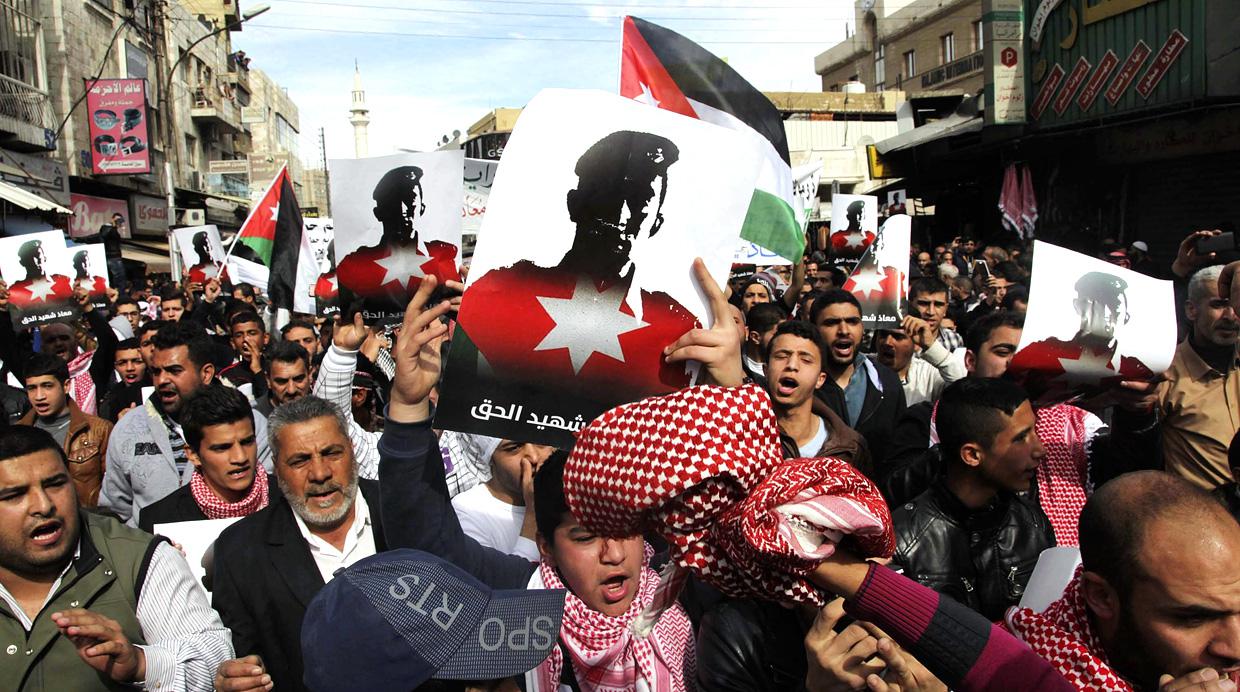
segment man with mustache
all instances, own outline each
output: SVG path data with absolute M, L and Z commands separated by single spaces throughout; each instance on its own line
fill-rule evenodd
M 172 323 L 160 328 L 153 338 L 154 353 L 148 370 L 156 390 L 142 405 L 129 411 L 120 418 L 109 441 L 100 506 L 116 513 L 119 518 L 136 527 L 138 510 L 162 498 L 190 481 L 193 472 L 181 423 L 181 414 L 186 402 L 215 381 L 216 372 L 212 360 L 214 346 L 200 327 L 183 323 Z M 270 470 L 270 455 L 266 442 L 266 420 L 255 412 L 255 428 L 259 438 L 258 448 L 259 460 Z
M 222 689 L 250 689 L 236 679 L 253 679 L 253 687 L 263 688 L 262 677 L 280 690 L 304 690 L 302 654 L 299 645 L 306 607 L 336 572 L 386 548 L 379 516 L 380 501 L 377 483 L 358 477 L 346 419 L 330 401 L 307 395 L 277 408 L 270 418 L 270 443 L 275 459 L 275 475 L 281 494 L 273 494 L 269 505 L 226 529 L 215 543 L 212 604 L 231 631 L 236 652 L 241 658 L 222 664 L 218 676 L 233 685 Z

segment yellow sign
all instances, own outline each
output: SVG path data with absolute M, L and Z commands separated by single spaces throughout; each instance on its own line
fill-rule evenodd
M 1083 24 L 1087 26 L 1102 20 L 1110 18 L 1158 1 L 1159 0 L 1092 0 L 1083 0 Z
M 882 157 L 877 150 L 876 145 L 867 145 L 867 156 L 869 176 L 872 179 L 884 179 L 902 177 L 891 164 Z

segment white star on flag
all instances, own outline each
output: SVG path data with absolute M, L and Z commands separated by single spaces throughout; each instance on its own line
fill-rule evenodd
M 635 101 L 656 107 L 660 105 L 659 101 L 655 99 L 651 90 L 646 84 L 640 83 L 639 85 L 643 93 L 632 98 Z
M 44 276 L 31 282 L 28 289 L 31 295 L 31 302 L 36 300 L 45 301 L 54 291 L 54 284 Z
M 279 207 L 278 203 L 268 208 L 271 210 L 271 220 L 275 221 L 278 219 Z
M 1065 372 L 1054 379 L 1075 384 L 1098 384 L 1101 378 L 1115 376 L 1115 372 L 1109 368 L 1110 361 L 1105 353 L 1097 353 L 1085 348 L 1078 359 L 1062 358 L 1056 359 Z
M 538 351 L 568 349 L 575 375 L 579 373 L 592 355 L 598 353 L 625 362 L 618 336 L 649 326 L 646 322 L 620 311 L 626 293 L 617 285 L 600 292 L 589 277 L 579 277 L 573 296 L 567 299 L 538 296 L 538 300 L 556 325 L 533 350 Z
M 389 255 L 374 262 L 385 270 L 384 278 L 379 282 L 381 286 L 394 281 L 405 287 L 410 278 L 422 278 L 424 274 L 420 266 L 428 260 L 426 256 L 418 254 L 412 249 L 396 247 L 392 249 Z

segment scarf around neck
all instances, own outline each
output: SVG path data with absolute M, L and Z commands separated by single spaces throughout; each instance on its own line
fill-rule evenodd
M 1133 688 L 1108 662 L 1101 643 L 1092 628 L 1085 600 L 1080 587 L 1083 568 L 1078 566 L 1075 576 L 1066 588 L 1062 597 L 1040 613 L 1027 608 L 1013 608 L 1008 611 L 1005 622 L 1007 629 L 1018 638 L 1024 641 L 1035 653 L 1048 662 L 1072 685 L 1083 692 L 1132 692 Z
M 647 637 L 635 633 L 635 626 L 644 610 L 654 601 L 660 576 L 648 567 L 653 550 L 646 544 L 646 555 L 641 569 L 637 594 L 627 611 L 619 616 L 608 616 L 592 609 L 570 591 L 566 597 L 560 635 L 561 647 L 557 647 L 544 662 L 526 675 L 527 688 L 532 692 L 553 692 L 557 690 L 564 666 L 564 650 L 571 656 L 572 669 L 583 692 L 681 692 L 692 687 L 695 663 L 695 650 L 692 626 L 683 608 L 678 603 L 664 610 Z M 532 575 L 529 585 L 530 589 L 567 589 L 556 570 L 544 561 Z
M 254 481 L 247 496 L 235 503 L 230 503 L 218 497 L 209 487 L 202 472 L 196 469 L 191 476 L 190 485 L 191 493 L 196 503 L 208 519 L 237 518 L 247 516 L 266 507 L 269 501 L 268 478 L 262 468 L 257 468 Z
M 95 351 L 94 350 L 77 355 L 69 364 L 71 396 L 83 412 L 92 415 L 97 414 L 96 397 L 96 387 L 89 371 Z

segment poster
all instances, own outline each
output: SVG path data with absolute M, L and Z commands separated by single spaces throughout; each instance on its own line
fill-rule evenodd
M 183 266 L 183 275 L 191 283 L 203 284 L 210 278 L 224 279 L 222 267 L 226 255 L 221 242 L 218 229 L 215 225 L 180 227 L 173 230 Z
M 73 295 L 73 270 L 62 231 L 54 230 L 11 237 L 0 238 L 0 275 L 9 287 L 10 314 L 17 330 L 75 317 L 79 311 Z
M 466 158 L 464 164 L 464 192 L 462 212 L 462 232 L 475 234 L 481 229 L 481 220 L 485 214 L 493 180 L 499 161 Z
M 1023 383 L 1033 399 L 1045 403 L 1067 401 L 1096 394 L 1122 380 L 1148 380 L 1169 366 L 1178 343 L 1172 282 L 1160 280 L 1041 241 L 1035 241 L 1030 296 L 1025 324 L 1018 350 L 1009 366 L 1009 372 Z
M 180 546 L 192 573 L 197 581 L 207 591 L 211 591 L 205 577 L 209 572 L 212 549 L 215 541 L 224 530 L 242 518 L 233 518 L 200 520 L 157 524 L 152 527 L 154 534 L 166 537 Z
M 87 92 L 86 104 L 91 150 L 92 174 L 132 174 L 150 173 L 149 140 L 146 107 L 145 79 L 101 79 L 86 80 Z
M 432 274 L 443 280 L 459 280 L 458 266 L 460 255 L 462 222 L 460 212 L 463 195 L 463 154 L 461 150 L 421 153 L 405 153 L 379 158 L 331 160 L 331 205 L 336 229 L 335 254 L 341 311 L 350 311 L 359 306 L 368 324 L 385 324 L 399 321 L 408 302 L 425 275 Z
M 876 196 L 863 195 L 837 194 L 832 196 L 832 214 L 829 241 L 832 264 L 850 272 L 876 237 L 878 201 Z
M 736 132 L 660 110 L 605 92 L 544 90 L 527 106 L 508 144 L 489 201 L 452 342 L 436 422 L 437 427 L 568 447 L 576 430 L 610 407 L 646 396 L 668 392 L 691 384 L 691 369 L 663 361 L 662 350 L 697 324 L 710 324 L 709 309 L 692 276 L 692 261 L 700 256 L 721 285 L 726 278 L 760 165 L 758 153 Z
M 862 322 L 867 329 L 898 328 L 907 309 L 908 278 L 911 236 L 911 218 L 903 213 L 888 218 L 879 231 L 875 240 L 867 249 L 842 288 L 852 293 L 861 304 Z
M 322 217 L 303 217 L 303 232 L 307 239 L 317 266 L 318 277 L 310 290 L 314 298 L 316 315 L 329 316 L 339 313 L 338 292 L 334 253 L 334 224 L 332 218 Z
M 101 243 L 91 243 L 67 248 L 73 270 L 73 283 L 75 288 L 84 288 L 89 293 L 94 309 L 105 309 L 109 303 L 107 292 L 110 287 L 107 268 L 107 255 L 105 245 Z

